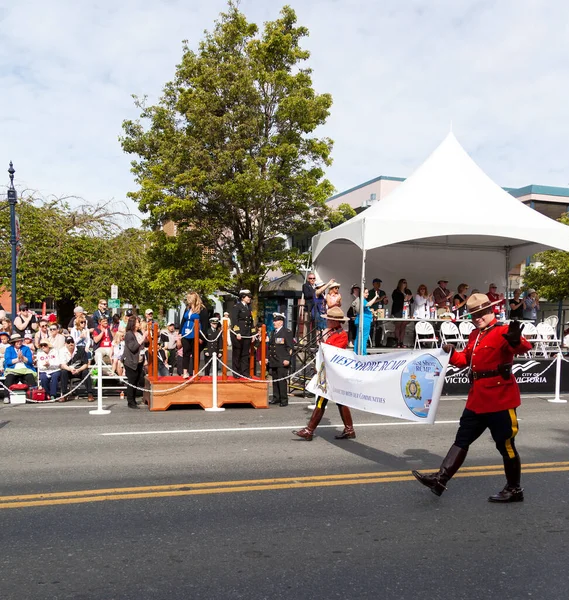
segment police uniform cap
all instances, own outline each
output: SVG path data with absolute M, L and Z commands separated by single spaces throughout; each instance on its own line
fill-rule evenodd
M 273 315 L 273 321 L 278 320 L 280 320 L 285 321 L 285 317 L 283 313 L 274 312 Z

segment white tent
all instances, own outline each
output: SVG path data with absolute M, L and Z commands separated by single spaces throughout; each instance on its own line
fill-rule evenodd
M 500 292 L 507 292 L 507 274 L 511 268 L 537 252 L 552 248 L 569 251 L 569 228 L 524 205 L 493 182 L 474 162 L 451 133 L 416 171 L 389 195 L 355 217 L 339 226 L 314 237 L 312 243 L 313 263 L 319 278 L 325 281 L 333 277 L 342 283 L 342 293 L 347 296 L 350 284 L 378 277 L 382 279 L 382 288 L 390 295 L 400 278 L 406 278 L 413 293 L 422 282 L 432 291 L 441 277 L 449 280 L 449 288 L 454 290 L 463 282 L 486 293 L 490 282 L 497 283 Z

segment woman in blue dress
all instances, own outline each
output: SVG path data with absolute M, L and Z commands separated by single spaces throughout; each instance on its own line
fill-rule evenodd
M 379 300 L 379 296 L 375 296 L 374 299 L 368 302 L 369 290 L 365 287 L 363 295 L 363 341 L 361 355 L 367 355 L 367 342 L 369 338 L 373 319 L 373 313 L 369 307 Z M 355 324 L 357 328 L 357 332 L 354 343 L 354 352 L 360 354 L 359 349 L 359 339 L 360 329 L 359 325 L 360 315 L 359 309 L 355 319 Z

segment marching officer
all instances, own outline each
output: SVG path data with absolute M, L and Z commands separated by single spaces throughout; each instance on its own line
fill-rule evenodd
M 253 319 L 250 305 L 252 297 L 250 290 L 244 289 L 239 292 L 239 300 L 232 309 L 231 318 L 233 338 L 232 341 L 232 369 L 236 378 L 249 376 L 249 357 L 252 338 L 256 332 L 253 322 Z
M 426 475 L 413 471 L 413 475 L 439 497 L 446 489 L 446 485 L 464 462 L 470 445 L 488 428 L 499 452 L 502 456 L 507 483 L 503 490 L 489 497 L 487 501 L 504 503 L 524 501 L 523 490 L 520 486 L 521 472 L 521 461 L 514 442 L 518 429 L 516 409 L 521 403 L 518 385 L 512 373 L 513 355 L 527 353 L 531 348 L 531 344 L 521 336 L 522 326 L 518 321 L 511 321 L 509 325 L 498 325 L 493 308 L 500 300 L 492 303 L 486 294 L 473 293 L 467 300 L 467 308 L 477 329 L 470 334 L 466 348 L 458 353 L 448 344 L 443 346 L 444 351 L 451 352 L 450 364 L 462 368 L 469 367 L 471 386 L 455 440 L 442 463 L 438 472 Z
M 278 404 L 282 407 L 288 406 L 288 382 L 285 378 L 288 374 L 290 367 L 290 361 L 294 346 L 294 338 L 292 332 L 284 326 L 285 316 L 281 313 L 273 313 L 274 329 L 269 337 L 268 356 L 267 360 L 273 381 L 273 397 L 268 404 Z

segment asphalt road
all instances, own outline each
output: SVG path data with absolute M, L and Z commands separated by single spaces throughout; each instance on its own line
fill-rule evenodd
M 472 447 L 465 466 L 440 499 L 410 477 L 410 469 L 435 469 L 451 443 L 464 402 L 459 399 L 442 399 L 435 426 L 415 425 L 371 415 L 355 414 L 357 440 L 336 442 L 332 435 L 340 422 L 336 407 L 330 406 L 313 443 L 295 439 L 290 430 L 305 424 L 308 412 L 304 403 L 258 411 L 241 407 L 214 414 L 195 409 L 153 413 L 129 410 L 118 400 L 109 400 L 110 416 L 89 416 L 87 404 L 0 407 L 0 596 L 1 600 L 54 599 L 313 599 L 336 598 L 435 599 L 536 598 L 552 600 L 569 598 L 567 567 L 569 524 L 569 405 L 547 403 L 543 398 L 523 399 L 517 443 L 524 465 L 525 503 L 502 506 L 490 504 L 485 499 L 504 485 L 499 456 L 488 434 Z

